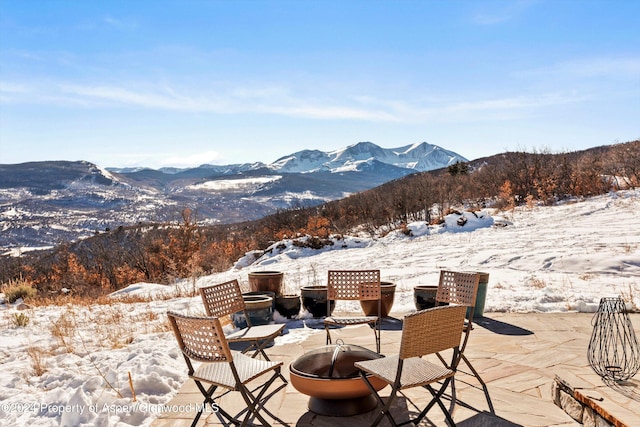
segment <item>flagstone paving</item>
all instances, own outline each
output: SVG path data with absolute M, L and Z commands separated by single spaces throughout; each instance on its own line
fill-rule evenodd
M 456 400 L 453 411 L 453 418 L 458 426 L 541 426 L 576 426 L 581 425 L 553 402 L 554 396 L 552 385 L 556 376 L 576 388 L 580 393 L 618 420 L 621 425 L 640 426 L 640 374 L 625 384 L 608 386 L 589 367 L 586 354 L 592 328 L 591 322 L 593 315 L 586 313 L 486 313 L 485 317 L 476 320 L 467 349 L 466 354 L 487 384 L 488 391 L 494 411 L 490 412 L 490 407 L 477 379 L 470 375 L 466 366 L 462 364 L 455 381 Z M 278 379 L 272 387 L 273 391 L 265 405 L 272 416 L 273 425 L 334 427 L 347 426 L 351 427 L 368 426 L 376 416 L 376 411 L 350 417 L 333 417 L 316 415 L 307 409 L 308 397 L 298 392 L 290 383 L 286 386 Z M 289 378 L 288 365 L 305 352 L 325 345 L 325 336 L 319 320 L 313 319 L 306 322 L 292 322 L 289 338 L 300 335 L 302 340 L 272 347 L 267 350 L 272 360 L 284 360 L 284 376 Z M 425 390 L 410 389 L 396 401 L 392 411 L 397 421 L 402 422 L 419 412 L 414 405 L 423 406 L 430 399 Z M 391 354 L 398 351 L 401 332 L 401 313 L 391 312 L 392 317 L 384 320 L 382 335 L 382 354 Z M 374 348 L 373 334 L 364 326 L 345 328 L 337 332 L 345 343 Z M 179 427 L 191 425 L 195 412 L 170 412 L 161 414 L 152 427 Z M 189 379 L 169 405 L 201 403 L 203 399 L 193 382 Z M 238 393 L 230 393 L 221 397 L 220 405 L 233 414 L 238 414 L 244 409 Z M 437 406 L 430 410 L 419 426 L 445 426 L 444 416 Z M 214 426 L 227 425 L 220 421 L 215 413 L 210 412 L 202 417 L 197 426 Z M 631 319 L 638 336 L 640 336 L 640 314 L 632 314 Z M 389 426 L 385 418 L 380 425 Z M 445 399 L 445 403 L 449 408 L 452 402 Z M 446 394 L 451 397 L 450 388 Z

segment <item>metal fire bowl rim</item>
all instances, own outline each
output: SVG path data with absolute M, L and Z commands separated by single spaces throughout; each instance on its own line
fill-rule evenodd
M 359 378 L 361 376 L 337 377 L 330 377 L 313 374 L 300 370 L 295 367 L 296 363 L 302 358 L 315 354 L 330 354 L 338 347 L 347 347 L 347 351 L 351 350 L 365 353 L 372 356 L 371 359 L 365 359 L 368 360 L 372 360 L 385 357 L 385 356 L 365 347 L 353 344 L 331 344 L 325 346 L 319 347 L 306 352 L 295 360 L 289 364 L 289 371 L 301 377 L 317 380 L 328 380 L 332 381 L 341 380 L 347 380 Z

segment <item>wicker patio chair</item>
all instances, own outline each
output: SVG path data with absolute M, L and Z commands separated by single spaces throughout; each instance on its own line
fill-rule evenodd
M 330 270 L 328 273 L 327 296 L 327 313 L 330 313 L 330 305 L 332 301 L 343 300 L 377 300 L 378 304 L 378 308 L 377 313 L 381 313 L 381 303 L 380 270 Z M 372 327 L 374 333 L 376 345 L 376 351 L 380 354 L 380 325 L 381 321 L 379 316 L 359 316 L 339 317 L 330 315 L 324 319 L 324 324 L 326 332 L 326 344 L 332 343 L 330 331 L 330 327 L 341 326 L 368 324 Z
M 490 411 L 495 412 L 490 398 L 486 384 L 464 353 L 473 327 L 472 322 L 480 278 L 480 274 L 473 272 L 462 272 L 445 270 L 441 270 L 440 275 L 438 289 L 436 295 L 436 306 L 451 304 L 462 305 L 468 307 L 462 335 L 462 342 L 460 346 L 460 358 L 467 366 L 471 370 L 471 374 L 479 381 L 483 389 Z
M 211 405 L 213 411 L 226 418 L 233 424 L 245 426 L 252 417 L 257 418 L 265 427 L 270 425 L 260 413 L 263 397 L 268 388 L 280 374 L 281 367 L 284 362 L 252 358 L 237 351 L 230 350 L 219 319 L 215 317 L 194 317 L 168 312 L 167 315 L 187 365 L 189 377 L 193 379 L 205 399 L 192 423 L 192 427 L 196 425 L 207 404 Z M 247 407 L 247 412 L 242 421 L 237 419 L 214 402 L 213 394 L 218 387 L 239 392 Z M 247 387 L 248 383 L 269 372 L 273 373 L 268 379 L 252 391 Z M 193 362 L 200 362 L 196 370 Z M 210 384 L 207 389 L 203 383 Z M 254 395 L 255 390 L 259 390 L 258 394 Z
M 404 317 L 402 334 L 399 353 L 379 359 L 357 362 L 353 365 L 360 370 L 361 376 L 378 400 L 378 416 L 370 426 L 377 426 L 385 415 L 394 426 L 412 423 L 417 426 L 436 403 L 444 413 L 450 425 L 456 425 L 441 398 L 455 374 L 459 360 L 459 349 L 466 308 L 465 306 L 452 305 L 433 308 L 412 313 Z M 404 390 L 421 386 L 430 392 L 432 399 L 414 419 L 398 424 L 393 417 L 390 410 L 396 396 Z M 368 379 L 367 374 L 377 377 L 391 386 L 391 392 L 385 403 Z M 441 364 L 433 363 L 421 357 L 453 349 L 451 362 Z M 442 382 L 437 390 L 431 385 L 437 382 Z
M 247 311 L 242 293 L 238 281 L 234 279 L 226 282 L 205 287 L 199 288 L 200 295 L 204 305 L 207 316 L 221 318 L 237 312 L 243 312 L 247 323 L 247 327 L 232 332 L 226 335 L 226 338 L 229 343 L 241 343 L 249 345 L 241 352 L 246 353 L 253 350 L 252 358 L 261 353 L 265 360 L 270 360 L 264 350 L 267 346 L 274 342 L 275 338 L 281 335 L 285 324 L 252 325 Z

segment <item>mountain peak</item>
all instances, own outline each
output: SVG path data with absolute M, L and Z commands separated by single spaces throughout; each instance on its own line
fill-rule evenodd
M 324 152 L 317 150 L 304 150 L 281 158 L 269 165 L 270 169 L 280 172 L 299 173 L 315 172 L 323 170 L 335 172 L 340 172 L 346 170 L 357 170 L 374 160 L 378 162 L 401 168 L 410 169 L 417 171 L 426 171 L 446 167 L 459 161 L 466 163 L 467 159 L 452 151 L 446 150 L 436 145 L 423 142 L 395 148 L 383 148 L 371 142 L 363 141 L 347 147 L 329 152 Z

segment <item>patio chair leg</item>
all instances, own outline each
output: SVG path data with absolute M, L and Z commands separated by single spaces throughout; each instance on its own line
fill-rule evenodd
M 445 387 L 441 388 L 437 393 L 429 384 L 427 387 L 433 396 L 435 401 L 438 405 L 444 414 L 446 418 L 448 423 L 450 427 L 455 427 L 456 425 L 450 413 L 445 406 L 441 399 Z
M 247 413 L 242 423 L 242 427 L 246 425 L 252 415 L 256 417 L 261 422 L 263 426 L 271 426 L 262 415 L 259 411 L 263 410 L 273 417 L 273 415 L 264 406 L 262 402 L 263 397 L 268 389 L 278 376 L 281 376 L 279 369 L 273 372 L 273 374 L 266 383 L 254 390 L 260 390 L 256 397 L 250 389 L 243 385 L 240 391 L 247 405 Z
M 473 376 L 475 376 L 481 385 L 482 387 L 491 413 L 495 415 L 495 412 L 488 390 L 486 383 L 483 380 L 480 375 L 467 358 L 463 353 L 460 354 L 461 358 L 472 372 Z
M 225 419 L 230 423 L 236 426 L 240 426 L 241 422 L 237 420 L 230 414 L 223 409 L 219 407 L 216 414 L 221 422 L 225 422 L 224 419 Z M 192 425 L 192 427 L 196 427 L 194 426 Z
M 329 328 L 326 324 L 325 326 L 326 336 L 326 345 L 328 345 L 332 343 L 332 340 L 330 335 Z
M 214 405 L 215 403 L 213 398 L 213 394 L 218 387 L 212 384 L 206 391 L 201 382 L 195 381 L 197 386 L 205 397 L 203 404 L 195 418 L 191 426 L 192 427 L 196 427 L 197 424 L 203 412 L 204 408 L 207 404 Z M 216 405 L 216 413 L 220 416 L 225 418 L 234 425 L 238 426 L 243 423 L 236 419 L 230 414 L 221 407 Z
M 383 407 L 379 411 L 378 415 L 375 420 L 371 423 L 371 427 L 377 426 L 385 415 L 386 415 L 393 427 L 397 427 L 398 425 L 393 418 L 390 412 L 390 408 L 392 403 L 395 399 L 397 391 L 393 388 L 391 395 L 387 398 L 387 402 L 385 403 L 369 381 L 365 373 L 361 371 L 360 372 L 361 377 L 377 400 L 379 405 Z
M 469 360 L 464 354 L 463 352 L 460 352 L 460 358 L 467 366 L 471 370 L 471 374 L 477 379 L 483 389 L 488 406 L 491 413 L 495 415 L 495 410 L 486 384 L 477 371 L 473 366 Z M 450 366 L 439 353 L 435 353 L 440 360 L 440 361 L 448 367 Z
M 202 414 L 203 410 L 204 409 L 200 409 L 196 415 L 191 425 L 191 427 L 196 427 L 197 424 Z
M 269 395 L 265 398 L 264 396 L 260 396 L 259 399 L 260 404 L 256 409 L 265 413 L 276 422 L 286 427 L 291 427 L 287 423 L 280 419 L 262 404 L 262 399 L 269 399 L 279 391 L 287 386 L 287 384 L 283 384 L 278 387 L 269 393 Z M 262 385 L 250 391 L 253 394 L 262 387 Z M 263 394 L 265 393 L 260 393 Z
M 283 375 L 280 369 L 278 369 L 277 372 L 277 376 L 283 381 L 285 385 L 289 383 Z
M 205 398 L 202 406 L 199 410 L 192 423 L 191 427 L 195 427 L 197 424 L 207 404 L 213 405 L 214 401 L 212 397 L 213 394 L 217 388 L 217 385 L 212 385 L 206 390 L 200 381 L 194 380 L 198 388 L 201 392 Z
M 253 354 L 250 357 L 255 358 L 259 353 L 263 356 L 265 360 L 270 361 L 269 357 L 267 355 L 264 350 L 264 349 L 269 342 L 269 340 L 265 340 L 263 341 L 257 341 L 250 345 L 250 346 L 243 350 L 243 353 L 247 354 L 250 350 L 254 350 Z
M 244 399 L 247 406 L 247 413 L 242 423 L 242 426 L 246 426 L 249 420 L 252 415 L 256 417 L 262 424 L 264 426 L 271 426 L 259 412 L 263 405 L 261 402 L 262 397 L 269 386 L 274 380 L 278 376 L 274 374 L 264 386 L 257 396 L 254 396 L 251 392 L 247 387 L 243 385 L 240 391 Z
M 264 350 L 269 343 L 274 339 L 270 338 L 265 340 L 260 341 L 256 341 L 241 351 L 245 354 L 252 350 L 254 350 L 250 357 L 255 358 L 259 354 L 261 354 L 265 361 L 270 361 L 270 359 Z
M 285 384 L 288 384 L 288 382 L 284 376 L 282 374 L 280 368 L 279 368 L 276 370 L 277 374 Z M 270 361 L 270 360 L 263 348 L 259 348 L 259 350 L 258 350 L 263 356 L 265 360 Z
M 423 387 L 429 391 L 432 394 L 433 398 L 429 403 L 416 418 L 412 420 L 414 424 L 418 424 L 426 415 L 431 408 L 437 403 L 441 409 L 444 413 L 449 423 L 455 426 L 449 412 L 444 405 L 440 399 L 444 393 L 449 384 L 452 380 L 451 376 L 450 378 L 445 379 L 445 380 L 437 392 L 435 390 L 432 386 L 428 384 Z
M 378 319 L 377 323 L 369 323 L 368 326 L 373 330 L 376 346 L 376 352 L 380 355 L 381 337 L 380 333 L 381 323 L 381 319 Z
M 389 397 L 387 397 L 387 402 L 385 403 L 379 398 L 380 403 L 383 403 L 383 407 L 379 411 L 378 415 L 374 421 L 372 422 L 371 427 L 377 426 L 381 421 L 384 416 L 386 416 L 393 427 L 399 427 L 395 420 L 391 414 L 390 409 L 392 404 L 396 397 L 396 390 L 392 390 L 392 391 Z
M 249 348 L 251 348 L 255 347 L 256 349 L 254 353 L 250 356 L 253 358 L 259 353 L 261 354 L 265 361 L 270 361 L 270 359 L 264 349 L 266 345 L 271 341 L 269 340 L 265 340 L 258 343 L 260 344 L 256 348 L 255 344 L 251 347 Z M 280 369 L 277 370 L 278 374 L 278 375 L 285 384 L 288 384 L 288 382 L 284 376 L 282 374 Z

